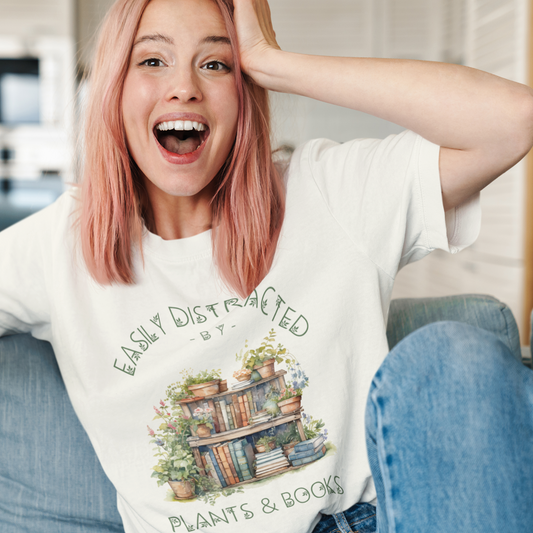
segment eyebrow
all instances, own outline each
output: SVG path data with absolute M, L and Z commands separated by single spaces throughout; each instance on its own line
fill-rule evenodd
M 156 33 L 143 36 L 136 40 L 133 46 L 146 42 L 160 42 L 172 45 L 174 44 L 174 40 L 170 37 L 160 33 Z M 201 44 L 208 44 L 212 43 L 219 44 L 225 44 L 231 46 L 231 42 L 229 38 L 225 36 L 211 35 L 202 39 Z
M 164 43 L 173 45 L 174 43 L 173 39 L 165 35 L 158 33 L 154 34 L 152 34 L 143 36 L 136 40 L 133 46 L 135 46 L 144 42 L 150 42 L 148 41 L 158 42 L 162 42 Z

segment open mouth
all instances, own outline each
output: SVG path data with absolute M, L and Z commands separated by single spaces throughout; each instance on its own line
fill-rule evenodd
M 156 138 L 163 148 L 172 153 L 180 155 L 188 154 L 195 151 L 205 142 L 209 135 L 209 129 L 207 125 L 199 122 L 178 120 L 179 121 L 170 121 L 157 124 L 154 131 Z

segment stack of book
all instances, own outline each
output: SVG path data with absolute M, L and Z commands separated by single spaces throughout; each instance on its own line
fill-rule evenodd
M 269 476 L 279 471 L 280 472 L 291 466 L 283 453 L 281 447 L 280 447 L 270 451 L 256 454 L 256 468 L 255 477 L 258 478 Z
M 254 380 L 250 379 L 251 380 L 247 380 L 240 382 L 238 382 L 232 385 L 231 388 L 233 390 L 239 390 L 245 387 L 254 383 Z
M 288 458 L 292 465 L 293 466 L 298 466 L 315 461 L 323 457 L 326 452 L 326 447 L 324 444 L 324 437 L 320 435 L 315 438 L 298 443 L 294 448 L 293 452 L 289 454 Z
M 208 471 L 210 476 L 222 487 L 224 487 L 252 479 L 254 476 L 254 470 L 253 465 L 255 458 L 252 445 L 244 438 L 207 446 L 208 451 L 201 453 L 202 459 L 204 466 L 209 466 Z
M 248 419 L 248 423 L 249 425 L 253 425 L 259 423 L 268 421 L 273 418 L 272 417 L 271 413 L 270 415 L 266 410 L 263 410 L 256 412 L 254 416 L 252 416 Z

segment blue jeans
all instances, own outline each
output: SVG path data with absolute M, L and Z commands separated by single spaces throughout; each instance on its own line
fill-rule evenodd
M 343 513 L 323 517 L 315 529 L 315 533 L 344 533 L 348 532 L 411 533 L 531 533 L 533 529 L 533 372 L 514 359 L 507 347 L 489 332 L 457 322 L 441 322 L 426 326 L 408 336 L 391 351 L 374 377 L 369 394 L 366 415 L 366 435 L 369 460 L 377 490 L 378 500 L 375 517 L 370 504 L 357 504 Z

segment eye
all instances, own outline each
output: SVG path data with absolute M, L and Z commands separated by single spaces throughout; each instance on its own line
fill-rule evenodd
M 210 61 L 202 66 L 201 68 L 205 70 L 218 71 L 230 71 L 229 67 L 220 61 Z
M 164 66 L 164 62 L 159 59 L 154 58 L 150 58 L 145 60 L 138 64 L 141 65 L 151 67 L 157 67 Z

